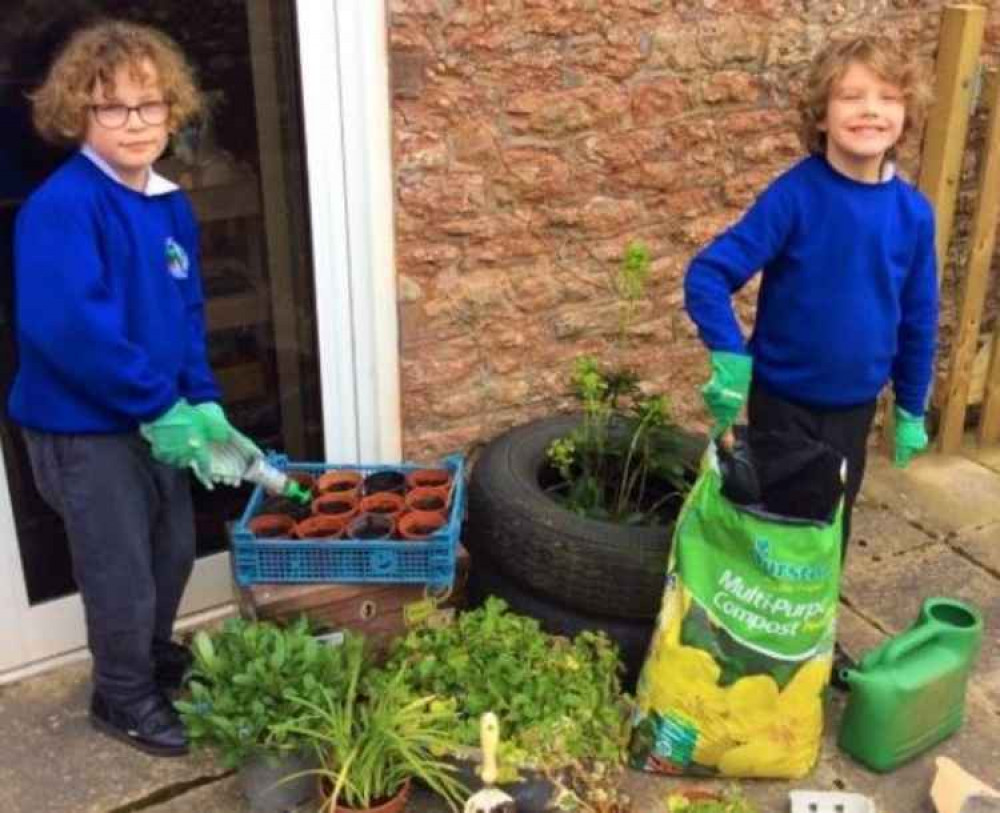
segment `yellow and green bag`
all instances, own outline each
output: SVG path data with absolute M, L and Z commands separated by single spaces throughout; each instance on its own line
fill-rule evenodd
M 823 695 L 830 678 L 840 575 L 841 505 L 830 523 L 780 518 L 733 504 L 721 494 L 722 483 L 714 444 L 709 445 L 697 480 L 676 523 L 665 592 L 656 630 L 639 681 L 630 752 L 632 767 L 657 772 L 708 776 L 797 778 L 809 772 L 818 757 L 823 726 Z

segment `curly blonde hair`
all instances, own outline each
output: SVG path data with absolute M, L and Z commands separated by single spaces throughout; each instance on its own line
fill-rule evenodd
M 56 57 L 42 85 L 28 96 L 33 104 L 34 126 L 45 140 L 58 144 L 82 143 L 86 134 L 88 113 L 95 85 L 99 81 L 103 88 L 113 91 L 115 72 L 124 65 L 135 79 L 143 80 L 142 64 L 147 60 L 154 66 L 159 85 L 171 109 L 166 126 L 171 133 L 204 110 L 204 101 L 195 81 L 193 70 L 178 46 L 170 37 L 151 27 L 122 21 L 102 21 L 81 29 L 72 36 Z
M 830 42 L 815 58 L 810 69 L 799 105 L 801 118 L 800 137 L 804 147 L 809 153 L 822 154 L 826 148 L 826 134 L 819 129 L 826 116 L 829 102 L 835 83 L 841 79 L 852 62 L 864 65 L 884 81 L 899 87 L 903 94 L 905 109 L 904 125 L 898 144 L 914 129 L 922 123 L 931 99 L 931 92 L 920 66 L 906 54 L 899 43 L 885 36 L 873 34 L 863 34 Z M 894 154 L 895 147 L 889 151 Z

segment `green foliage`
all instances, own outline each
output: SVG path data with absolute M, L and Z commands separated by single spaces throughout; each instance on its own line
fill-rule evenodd
M 300 738 L 314 747 L 321 767 L 308 772 L 319 776 L 330 796 L 329 811 L 339 803 L 357 809 L 369 808 L 395 795 L 407 780 L 415 777 L 445 799 L 456 810 L 469 791 L 454 776 L 456 768 L 441 757 L 456 751 L 458 725 L 454 702 L 438 700 L 431 695 L 414 696 L 405 684 L 402 672 L 391 675 L 376 670 L 366 671 L 360 648 L 351 648 L 347 654 L 347 685 L 342 693 L 321 689 L 319 701 L 294 697 L 298 709 L 292 720 L 274 729 L 283 736 Z
M 347 635 L 342 646 L 331 647 L 314 639 L 305 618 L 284 628 L 270 624 L 231 619 L 216 633 L 199 632 L 193 641 L 194 665 L 189 680 L 190 698 L 176 704 L 193 746 L 216 749 L 227 766 L 236 767 L 258 752 L 277 754 L 301 747 L 301 742 L 284 728 L 275 728 L 301 713 L 301 704 L 292 698 L 304 698 L 318 703 L 327 691 L 338 695 L 347 689 L 348 663 L 361 656 L 363 643 L 359 637 Z
M 548 458 L 561 480 L 550 492 L 565 508 L 587 517 L 629 524 L 657 524 L 662 510 L 670 499 L 679 505 L 694 476 L 682 453 L 684 443 L 677 427 L 672 423 L 669 402 L 664 395 L 643 393 L 637 373 L 626 366 L 603 365 L 593 355 L 576 358 L 571 376 L 572 392 L 582 406 L 584 420 L 568 436 L 555 440 L 548 450 Z M 620 323 L 616 355 L 622 354 L 629 340 L 629 329 L 637 313 L 649 275 L 650 257 L 648 249 L 639 242 L 628 243 L 619 273 L 615 276 L 614 289 L 619 299 Z M 666 494 L 652 494 L 654 480 L 670 486 Z
M 572 641 L 543 633 L 536 620 L 509 613 L 504 602 L 491 597 L 482 608 L 462 614 L 451 627 L 414 629 L 395 643 L 385 670 L 388 674 L 400 673 L 411 691 L 417 695 L 429 693 L 456 700 L 459 741 L 472 748 L 479 745 L 479 719 L 486 710 L 496 712 L 501 722 L 501 782 L 515 778 L 518 766 L 544 769 L 569 765 L 584 760 L 619 765 L 623 761 L 628 732 L 617 673 L 618 663 L 615 648 L 603 634 L 583 632 Z

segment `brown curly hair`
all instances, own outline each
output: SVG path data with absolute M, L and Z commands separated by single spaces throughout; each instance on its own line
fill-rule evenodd
M 204 101 L 195 81 L 193 70 L 177 44 L 168 36 L 151 27 L 122 21 L 102 21 L 81 29 L 73 35 L 55 58 L 43 83 L 29 98 L 33 104 L 33 116 L 35 127 L 44 139 L 55 144 L 82 143 L 87 127 L 87 117 L 95 85 L 99 81 L 103 87 L 113 91 L 115 72 L 125 65 L 136 79 L 142 79 L 142 64 L 147 59 L 155 68 L 159 84 L 170 107 L 167 129 L 171 133 L 204 110 Z
M 810 69 L 799 105 L 801 120 L 799 135 L 805 149 L 812 154 L 823 154 L 826 148 L 826 135 L 819 128 L 825 118 L 834 84 L 842 78 L 851 63 L 861 63 L 884 81 L 898 86 L 902 90 L 905 107 L 905 118 L 900 143 L 910 131 L 922 123 L 931 99 L 931 92 L 921 68 L 904 51 L 899 43 L 885 36 L 873 34 L 863 34 L 830 42 L 815 58 Z

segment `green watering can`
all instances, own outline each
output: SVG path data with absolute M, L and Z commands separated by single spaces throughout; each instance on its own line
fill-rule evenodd
M 979 652 L 983 628 L 982 616 L 975 608 L 958 600 L 937 597 L 926 599 L 914 626 L 867 653 L 856 668 L 844 670 L 843 677 L 850 687 L 850 694 L 839 732 L 838 745 L 857 760 L 875 771 L 888 772 L 953 734 L 963 723 L 967 682 Z

